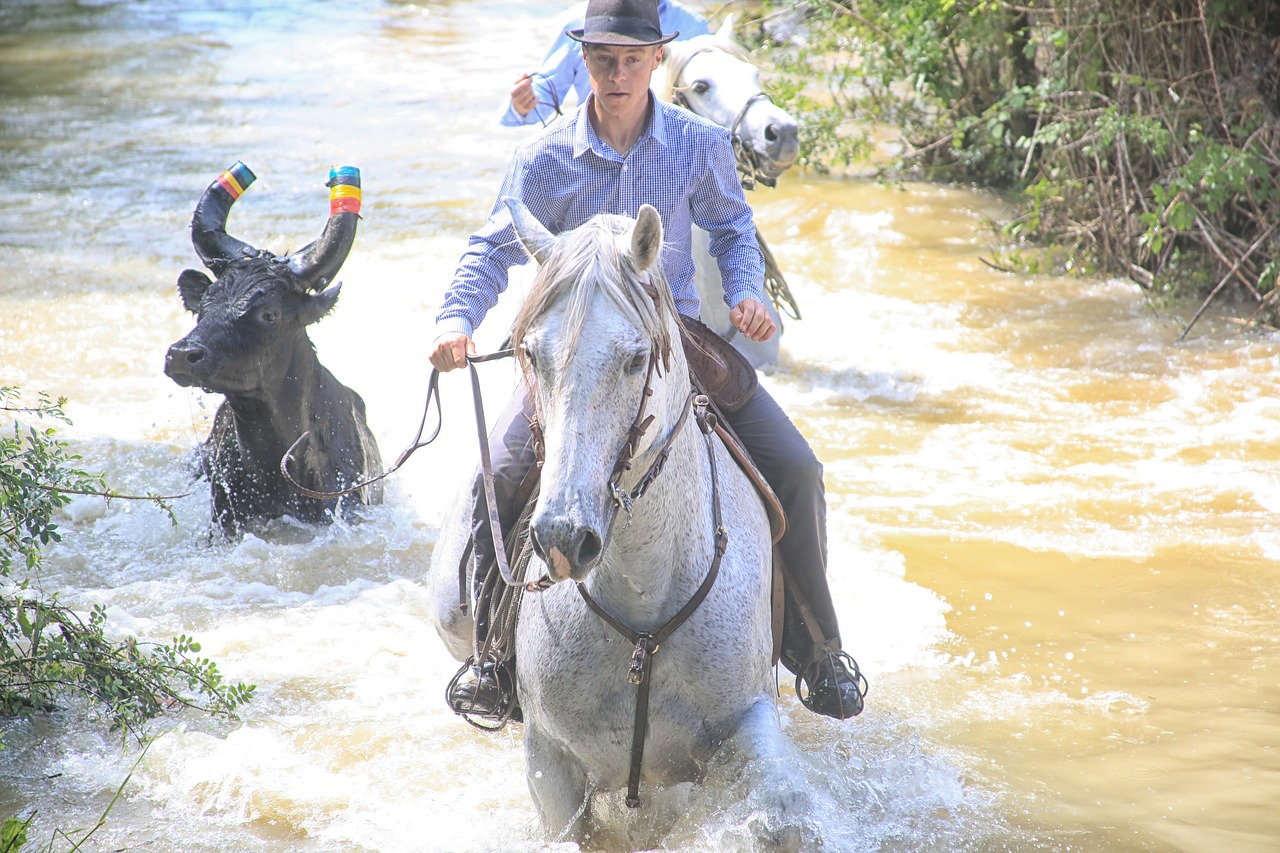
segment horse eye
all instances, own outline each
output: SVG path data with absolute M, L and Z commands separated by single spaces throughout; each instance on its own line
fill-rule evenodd
M 534 353 L 530 347 L 522 344 L 520 350 L 520 356 L 524 359 L 531 370 L 536 368 L 536 359 Z
M 691 86 L 692 91 L 696 94 L 701 95 L 706 93 L 711 88 L 710 83 L 704 80 L 696 80 Z
M 627 374 L 634 374 L 639 372 L 646 366 L 648 355 L 646 352 L 633 356 L 627 364 L 625 369 Z

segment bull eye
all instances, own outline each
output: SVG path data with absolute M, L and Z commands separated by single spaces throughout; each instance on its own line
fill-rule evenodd
M 711 84 L 705 80 L 696 80 L 690 87 L 695 94 L 702 95 L 711 89 Z
M 280 317 L 280 311 L 275 308 L 265 308 L 260 312 L 259 317 L 260 321 L 266 325 L 275 325 L 278 321 Z

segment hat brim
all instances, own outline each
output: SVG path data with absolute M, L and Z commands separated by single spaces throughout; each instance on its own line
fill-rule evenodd
M 666 44 L 679 36 L 679 31 L 669 34 L 664 34 L 657 40 L 644 40 L 618 33 L 606 32 L 586 34 L 584 27 L 572 30 L 566 30 L 565 34 L 570 38 L 584 44 L 593 44 L 611 46 L 642 47 Z

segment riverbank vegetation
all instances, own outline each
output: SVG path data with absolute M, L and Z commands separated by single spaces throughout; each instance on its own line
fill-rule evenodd
M 62 540 L 58 512 L 78 494 L 109 501 L 146 500 L 168 509 L 164 496 L 126 496 L 110 490 L 103 478 L 76 468 L 79 460 L 57 436 L 53 422 L 70 423 L 62 409 L 65 402 L 41 395 L 34 405 L 23 405 L 17 388 L 0 387 L 0 490 L 0 716 L 9 718 L 55 712 L 74 696 L 88 701 L 113 729 L 143 741 L 145 723 L 166 712 L 189 708 L 217 716 L 234 717 L 237 708 L 252 698 L 254 686 L 226 683 L 213 660 L 199 657 L 200 644 L 185 634 L 165 644 L 143 642 L 131 636 L 111 636 L 105 609 L 97 604 L 80 611 L 41 586 L 42 554 Z M 30 819 L 11 818 L 0 827 L 0 853 L 17 850 L 25 843 Z
M 769 0 L 754 7 L 740 31 L 773 69 L 769 81 L 778 101 L 804 120 L 807 136 L 802 147 L 814 168 L 839 168 L 866 156 L 871 127 L 895 127 L 901 146 L 884 174 L 970 183 L 1001 190 L 1017 204 L 1017 214 L 1001 226 L 1008 240 L 993 264 L 1017 271 L 1125 275 L 1151 295 L 1226 301 L 1247 318 L 1274 325 L 1280 310 L 1280 5 L 1268 0 L 817 0 Z

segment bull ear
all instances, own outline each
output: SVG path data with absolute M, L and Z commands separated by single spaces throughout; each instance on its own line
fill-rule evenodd
M 637 219 L 631 238 L 631 258 L 634 268 L 641 272 L 648 270 L 657 262 L 663 241 L 663 228 L 660 215 L 654 206 L 643 204 L 638 212 Z
M 502 199 L 510 213 L 515 231 L 527 253 L 540 264 L 545 262 L 556 239 L 528 210 L 519 199 L 507 197 Z
M 318 321 L 328 314 L 334 307 L 339 297 L 342 284 L 339 282 L 321 292 L 307 298 L 305 306 L 299 315 L 306 326 Z
M 193 314 L 198 312 L 205 293 L 213 282 L 203 272 L 192 269 L 187 269 L 180 274 L 177 284 L 184 307 Z

